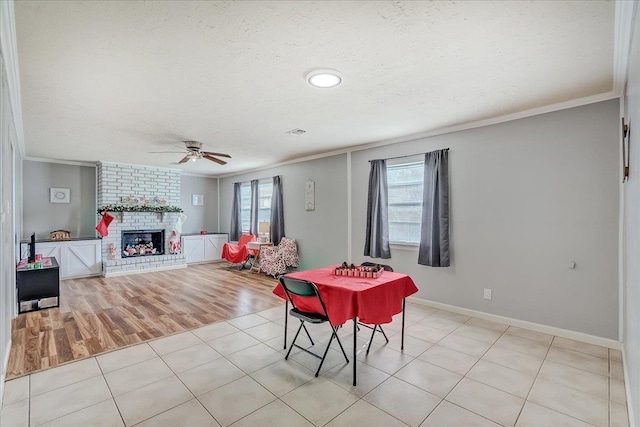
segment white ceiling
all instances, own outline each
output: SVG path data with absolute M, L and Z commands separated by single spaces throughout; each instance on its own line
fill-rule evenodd
M 550 1 L 370 2 L 366 1 L 296 2 L 274 1 L 244 2 L 208 2 L 16 1 L 15 7 L 26 154 L 31 157 L 93 162 L 104 161 L 182 168 L 185 172 L 218 175 L 245 170 L 351 146 L 394 139 L 604 93 L 612 93 L 614 82 L 614 49 L 615 1 Z M 165 151 L 186 138 L 201 141 L 205 150 L 229 153 L 233 157 L 225 167 L 205 160 L 178 166 L 171 164 L 182 158 L 180 154 L 147 154 L 151 151 Z M 314 89 L 305 82 L 304 75 L 313 68 L 339 69 L 345 82 L 336 89 Z M 294 127 L 308 131 L 302 137 L 284 134 Z

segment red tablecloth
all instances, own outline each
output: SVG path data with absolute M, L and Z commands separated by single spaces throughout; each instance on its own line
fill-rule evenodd
M 305 280 L 315 283 L 326 306 L 332 325 L 339 325 L 357 317 L 361 322 L 369 324 L 380 324 L 392 322 L 392 316 L 401 312 L 403 299 L 408 296 L 418 291 L 413 281 L 408 275 L 394 272 L 384 272 L 378 279 L 356 277 L 338 276 L 334 274 L 335 266 L 321 268 L 287 274 L 286 277 Z M 309 304 L 307 298 L 294 299 L 299 309 L 304 311 L 323 312 L 317 304 Z M 286 300 L 286 295 L 282 287 L 279 283 L 272 292 Z

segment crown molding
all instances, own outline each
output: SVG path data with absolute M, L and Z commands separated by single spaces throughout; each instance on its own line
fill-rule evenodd
M 102 164 L 106 165 L 127 166 L 137 167 L 151 169 L 164 170 L 183 173 L 181 169 L 173 168 L 168 168 L 156 166 L 149 165 L 133 164 L 121 162 L 101 161 L 97 161 L 96 165 Z
M 29 161 L 38 162 L 51 163 L 68 165 L 77 166 L 96 167 L 99 162 L 88 162 L 74 161 L 55 159 L 44 158 L 34 157 L 26 157 L 22 160 Z
M 445 127 L 407 136 L 373 142 L 349 147 L 277 163 L 262 167 L 249 169 L 222 175 L 211 175 L 186 173 L 179 169 L 156 167 L 160 169 L 178 171 L 185 176 L 195 176 L 199 177 L 223 179 L 304 162 L 375 148 L 395 144 L 414 141 L 435 136 L 488 126 L 562 110 L 569 109 L 618 98 L 622 95 L 612 91 L 604 93 L 559 103 L 483 120 L 465 123 L 453 126 Z M 93 163 L 31 157 L 27 157 L 25 160 L 93 167 L 100 163 L 136 166 L 152 168 L 157 166 L 136 165 L 118 162 L 97 162 Z
M 435 136 L 483 127 L 539 115 L 587 105 L 618 98 L 622 95 L 611 91 L 603 93 L 554 104 L 544 106 L 496 117 L 431 130 L 419 133 L 396 138 L 377 141 L 360 145 L 352 146 L 346 148 L 304 157 L 274 164 L 267 166 L 221 175 L 217 175 L 218 178 L 227 178 L 250 173 L 271 169 L 288 165 L 298 163 L 369 149 L 401 143 L 414 141 Z
M 375 142 L 353 147 L 348 151 L 357 151 L 405 142 L 409 142 L 431 137 L 504 123 L 512 121 L 549 113 L 583 106 L 619 98 L 621 95 L 611 91 L 603 93 L 576 99 L 526 110 L 501 116 L 440 128 L 407 136 Z
M 216 179 L 218 177 L 214 175 L 195 173 L 182 172 L 181 175 L 184 176 L 188 176 L 204 178 Z

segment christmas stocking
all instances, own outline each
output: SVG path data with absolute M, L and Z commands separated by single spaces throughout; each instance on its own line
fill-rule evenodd
M 104 212 L 101 220 L 99 223 L 96 227 L 96 229 L 101 236 L 103 237 L 108 236 L 108 228 L 111 222 L 113 221 L 114 217 L 109 214 L 108 212 Z

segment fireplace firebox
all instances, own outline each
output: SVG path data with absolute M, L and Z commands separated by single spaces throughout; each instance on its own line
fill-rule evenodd
M 165 230 L 128 230 L 122 232 L 121 245 L 122 243 L 122 258 L 131 257 L 148 256 L 163 255 L 165 252 Z

